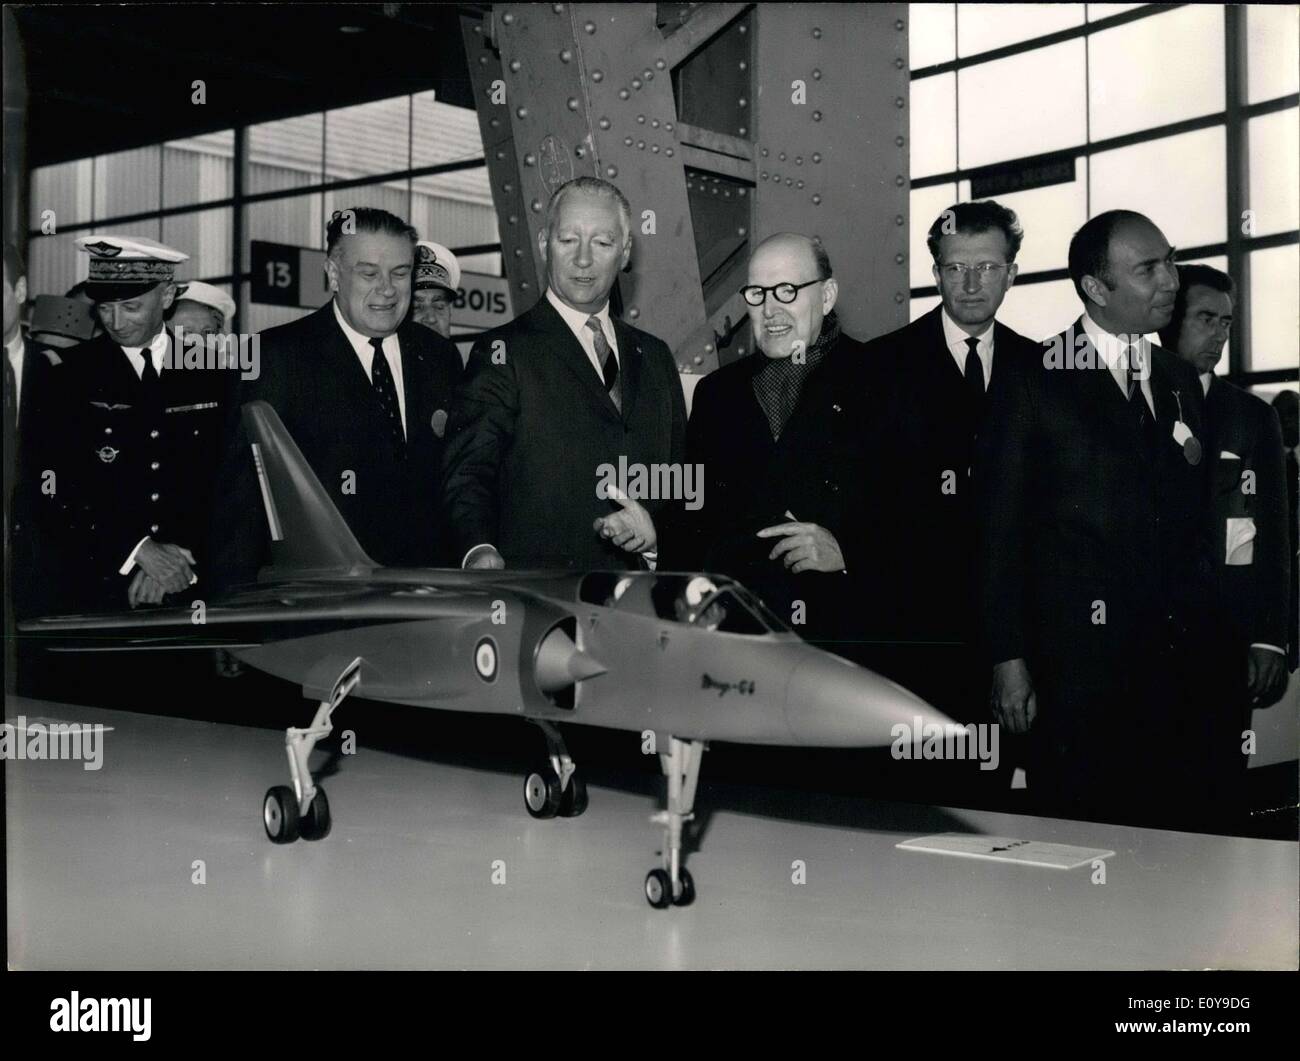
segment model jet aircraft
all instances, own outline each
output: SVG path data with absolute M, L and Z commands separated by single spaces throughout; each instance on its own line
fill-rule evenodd
M 683 824 L 691 819 L 702 756 L 708 741 L 849 748 L 888 745 L 895 723 L 948 725 L 948 720 L 906 689 L 804 642 L 742 585 L 719 576 L 618 571 L 589 573 L 382 568 L 365 554 L 270 405 L 253 401 L 243 410 L 272 540 L 272 558 L 255 583 L 208 603 L 133 612 L 44 618 L 21 624 L 20 630 L 43 636 L 93 636 L 95 651 L 222 647 L 252 666 L 299 684 L 319 705 L 309 726 L 285 733 L 291 786 L 273 786 L 264 796 L 262 818 L 267 835 L 274 843 L 322 839 L 330 831 L 330 809 L 324 789 L 314 783 L 307 761 L 317 742 L 332 733 L 333 713 L 348 694 L 418 707 L 521 716 L 543 730 L 549 755 L 524 781 L 524 805 L 534 818 L 581 815 L 588 795 L 558 727 L 569 722 L 651 734 L 668 784 L 666 808 L 651 819 L 665 827 L 661 866 L 647 874 L 644 894 L 654 908 L 689 904 L 696 891 L 681 856 Z

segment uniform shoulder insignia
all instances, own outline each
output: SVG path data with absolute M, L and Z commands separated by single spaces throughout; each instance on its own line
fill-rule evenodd
M 104 257 L 115 257 L 122 252 L 122 247 L 114 244 L 102 241 L 86 245 L 86 249 Z

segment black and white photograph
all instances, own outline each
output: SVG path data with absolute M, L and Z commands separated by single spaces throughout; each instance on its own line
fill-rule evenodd
M 1138 990 L 1136 973 L 1294 974 L 1300 961 L 1297 620 L 1300 573 L 1300 4 L 229 3 L 3 6 L 4 857 L 6 981 L 24 983 L 37 1029 L 164 1043 L 166 976 L 268 973 L 278 1015 L 323 996 L 301 973 L 803 971 L 956 974 L 955 990 L 990 991 L 978 973 L 1088 972 L 1115 996 L 1090 1022 L 1066 1006 L 1054 1014 L 1090 1044 L 1142 1033 L 1251 1034 L 1251 990 L 1219 975 Z

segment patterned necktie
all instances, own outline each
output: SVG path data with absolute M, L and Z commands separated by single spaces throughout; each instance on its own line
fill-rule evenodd
M 1127 367 L 1127 379 L 1126 392 L 1130 408 L 1136 417 L 1139 430 L 1148 449 L 1154 452 L 1158 446 L 1158 434 L 1155 423 L 1141 389 L 1141 380 L 1144 374 L 1140 351 L 1137 345 L 1125 346 L 1122 356 Z
M 598 318 L 593 315 L 586 322 L 586 327 L 593 332 L 594 348 L 601 365 L 604 385 L 615 405 L 621 412 L 621 396 L 618 384 L 619 368 L 617 359 L 606 338 Z
M 985 386 L 983 366 L 977 350 L 979 340 L 975 337 L 968 337 L 965 341 L 968 351 L 964 367 L 964 374 L 973 410 L 981 409 L 985 392 Z
M 369 342 L 373 349 L 371 376 L 374 392 L 386 417 L 394 443 L 399 450 L 404 449 L 406 441 L 401 419 L 401 413 L 394 381 L 387 359 L 383 351 L 383 340 L 379 338 L 370 338 Z

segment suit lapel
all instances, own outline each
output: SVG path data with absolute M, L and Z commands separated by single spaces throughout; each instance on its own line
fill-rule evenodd
M 425 408 L 422 399 L 429 389 L 424 382 L 424 360 L 411 333 L 405 329 L 398 330 L 399 353 L 402 369 L 406 419 L 406 435 L 408 447 L 415 441 L 417 433 L 430 424 L 430 411 Z
M 531 312 L 534 316 L 532 324 L 548 338 L 547 347 L 556 357 L 575 377 L 592 402 L 609 418 L 621 420 L 619 412 L 605 388 L 586 352 L 566 322 L 554 308 L 547 297 L 543 296 Z
M 622 408 L 621 413 L 625 422 L 629 419 L 638 395 L 643 355 L 641 348 L 632 329 L 624 323 L 611 317 L 618 343 Z

